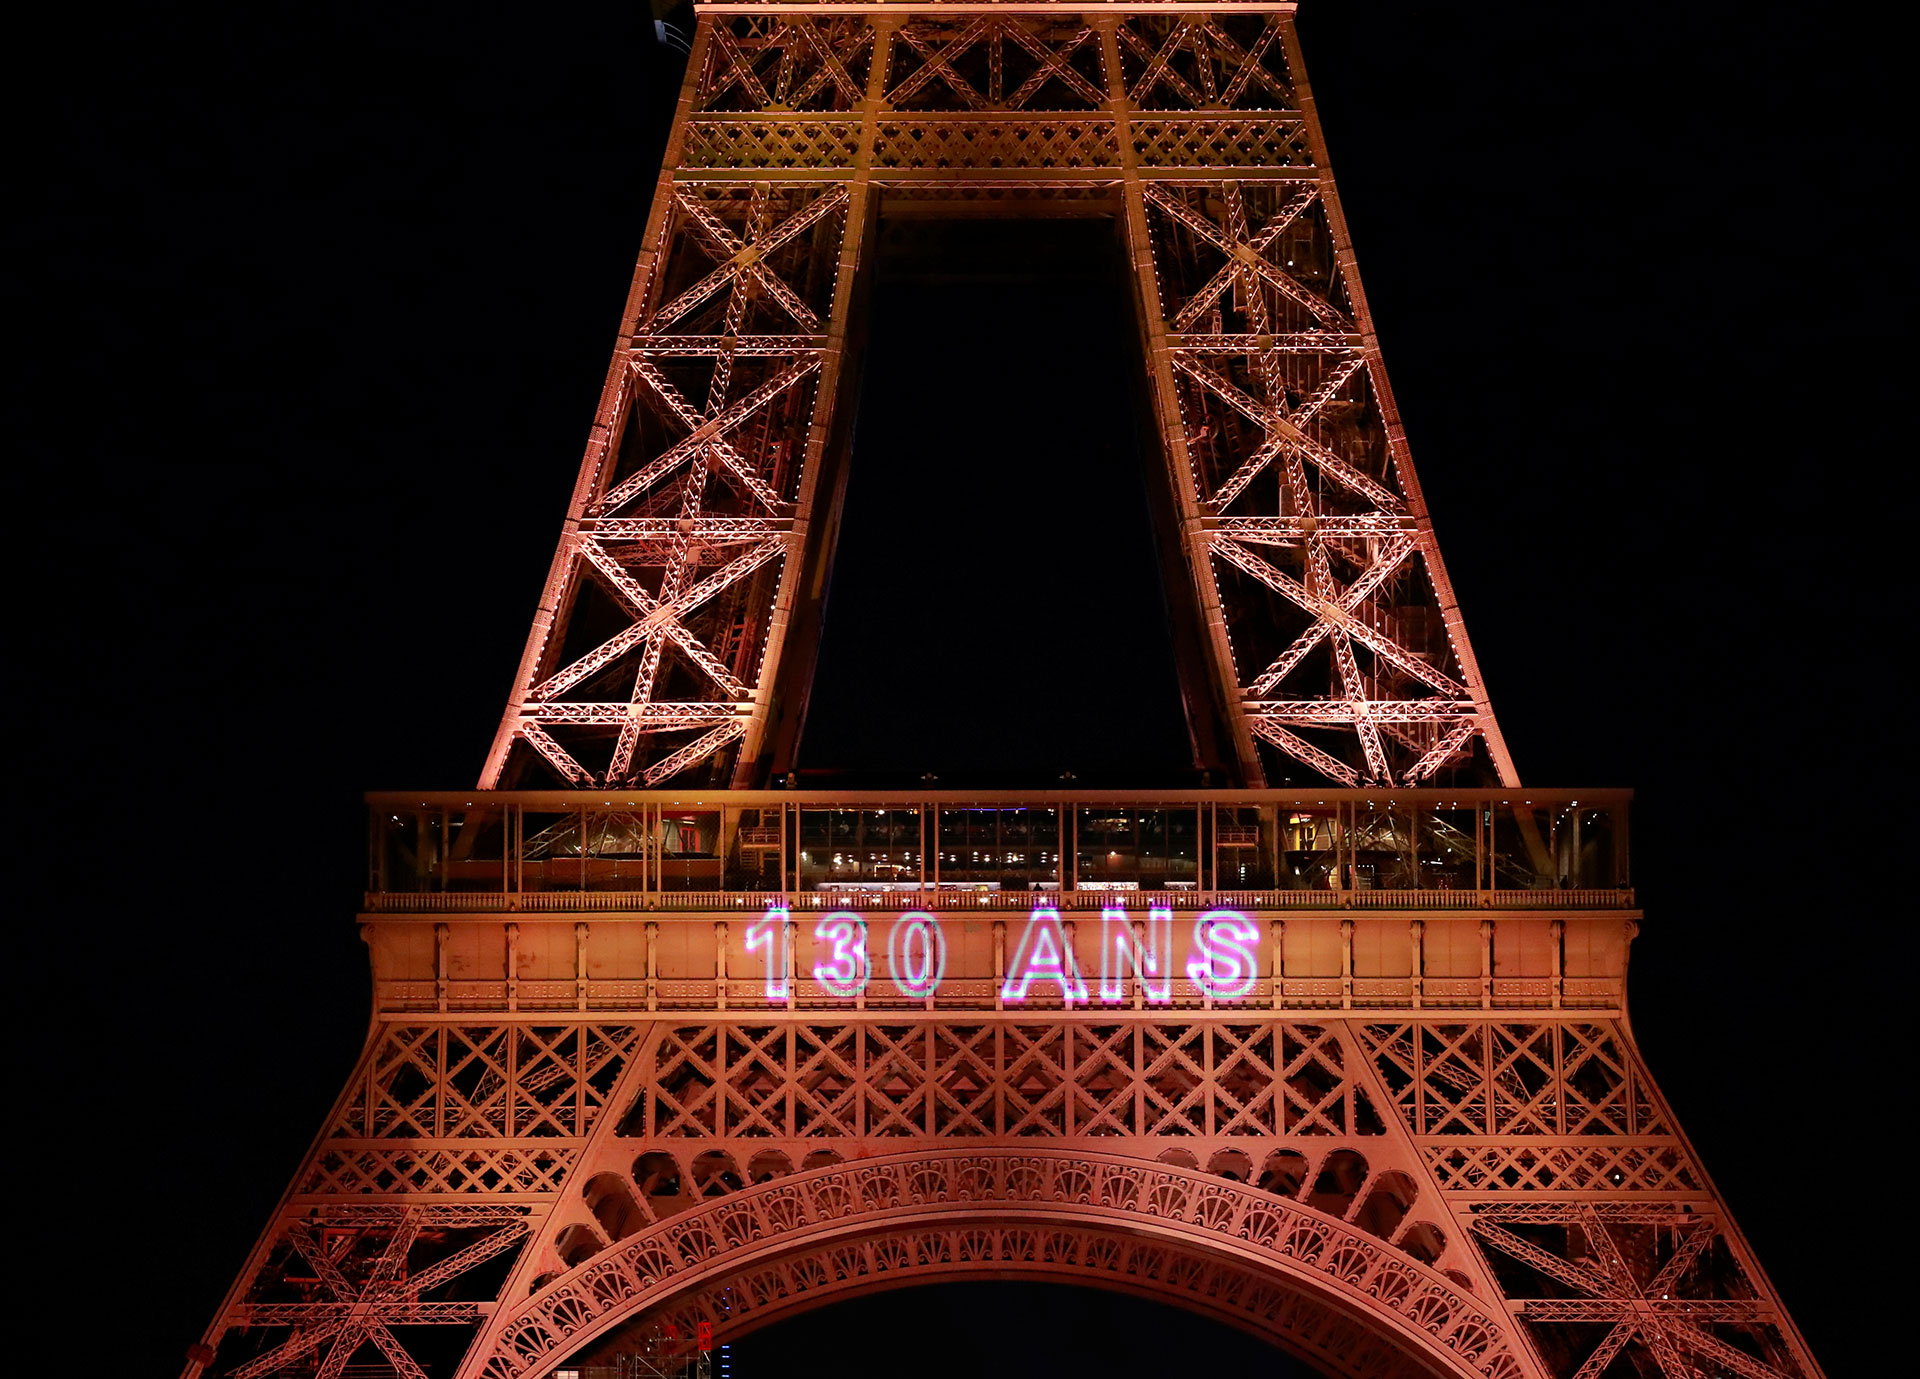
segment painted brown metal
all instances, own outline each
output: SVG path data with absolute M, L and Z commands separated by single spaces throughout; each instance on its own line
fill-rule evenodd
M 834 532 L 835 478 L 849 434 L 863 278 L 877 214 L 1070 213 L 1111 217 L 1123 238 L 1150 402 L 1185 564 L 1212 664 L 1200 701 L 1218 705 L 1240 781 L 1257 786 L 1277 772 L 1344 785 L 1415 785 L 1454 777 L 1516 780 L 1446 576 L 1386 379 L 1286 6 L 705 5 L 621 335 L 560 544 L 481 784 L 651 787 L 672 782 L 764 785 L 775 700 L 804 701 L 811 656 L 787 654 L 789 629 L 817 608 Z
M 1820 1372 L 1636 1053 L 1624 1006 L 1627 951 L 1637 927 L 1621 792 L 1520 791 L 1447 584 L 1385 380 L 1285 4 L 705 4 L 618 351 L 485 783 L 542 763 L 563 790 L 376 797 L 363 930 L 374 964 L 375 1018 L 360 1062 L 185 1371 L 233 1379 L 362 1373 L 516 1379 L 667 1333 L 737 1335 L 797 1309 L 936 1278 L 1045 1277 L 1148 1295 L 1248 1328 L 1331 1374 L 1816 1379 Z M 1189 569 L 1246 784 L 1286 761 L 1330 782 L 1315 791 L 852 793 L 715 789 L 757 781 L 790 631 L 818 592 L 830 455 L 843 432 L 862 263 L 882 203 L 950 213 L 1042 203 L 1113 217 L 1128 248 L 1145 364 Z M 1244 914 L 1269 938 L 1236 1002 L 1184 980 L 1153 1005 L 1131 977 L 1111 1000 L 1008 1002 L 1006 925 L 1044 900 L 1080 946 L 1115 904 Z M 936 994 L 841 998 L 803 979 L 771 1003 L 744 930 L 769 908 L 798 917 L 851 905 L 924 909 L 955 928 L 955 966 Z M 886 819 L 872 856 L 807 866 L 808 811 Z M 995 822 L 994 879 L 946 848 L 952 818 L 1027 814 L 1018 851 Z M 1121 890 L 1079 830 L 1130 818 L 1138 889 Z M 1508 788 L 1412 789 L 1476 760 Z M 1189 841 L 1177 862 L 1138 851 L 1144 818 Z

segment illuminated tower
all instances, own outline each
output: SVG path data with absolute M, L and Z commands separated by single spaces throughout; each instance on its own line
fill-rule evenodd
M 734 1337 L 789 1311 L 912 1280 L 1017 1274 L 1148 1294 L 1251 1329 L 1333 1374 L 1817 1376 L 1818 1371 L 1635 1053 L 1624 1019 L 1626 956 L 1636 925 L 1625 793 L 1521 788 L 1495 722 L 1434 539 L 1380 361 L 1286 5 L 857 3 L 704 4 L 634 287 L 561 541 L 478 793 L 375 796 L 365 930 L 379 1015 L 361 1063 L 189 1366 L 189 1374 L 530 1376 Z M 1236 788 L 1186 791 L 820 792 L 769 789 L 793 763 L 851 436 L 851 383 L 879 219 L 1042 214 L 1104 219 L 1121 249 L 1186 583 L 1173 600 L 1198 650 L 1185 691 L 1203 761 Z M 1324 784 L 1267 789 L 1283 769 Z

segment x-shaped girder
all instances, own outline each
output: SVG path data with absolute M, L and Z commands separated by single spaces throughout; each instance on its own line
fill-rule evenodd
M 1489 1245 L 1528 1264 L 1559 1283 L 1586 1296 L 1522 1303 L 1525 1314 L 1539 1321 L 1610 1322 L 1612 1326 L 1575 1374 L 1575 1379 L 1598 1379 L 1630 1341 L 1639 1338 L 1669 1379 L 1694 1379 L 1697 1372 L 1682 1356 L 1689 1349 L 1752 1379 L 1787 1379 L 1779 1371 L 1723 1343 L 1702 1328 L 1711 1321 L 1751 1322 L 1770 1320 L 1769 1310 L 1750 1299 L 1716 1300 L 1675 1296 L 1686 1273 L 1718 1234 L 1714 1222 L 1693 1217 L 1673 1222 L 1684 1229 L 1674 1253 L 1644 1287 L 1636 1283 L 1601 1213 L 1588 1206 L 1577 1208 L 1577 1219 L 1592 1252 L 1589 1262 L 1568 1261 L 1501 1226 L 1499 1209 L 1473 1217 L 1472 1231 Z
M 409 1379 L 427 1379 L 424 1371 L 390 1331 L 393 1324 L 476 1321 L 480 1313 L 473 1306 L 420 1305 L 420 1297 L 519 1243 L 529 1229 L 524 1221 L 512 1221 L 410 1278 L 405 1271 L 407 1257 L 427 1218 L 420 1208 L 412 1208 L 399 1215 L 392 1233 L 362 1286 L 350 1283 L 307 1221 L 291 1223 L 284 1236 L 334 1297 L 329 1303 L 294 1305 L 299 1319 L 294 1337 L 228 1372 L 227 1379 L 257 1379 L 282 1369 L 322 1346 L 327 1347 L 314 1379 L 338 1379 L 361 1345 L 372 1342 L 397 1373 Z
M 1119 29 L 1119 41 L 1147 64 L 1129 90 L 1129 99 L 1142 103 L 1157 84 L 1165 83 L 1194 107 L 1231 106 L 1250 85 L 1257 83 L 1289 105 L 1293 95 L 1262 63 L 1265 52 L 1279 38 L 1280 25 L 1271 19 L 1251 48 L 1245 50 L 1210 18 L 1180 19 L 1156 51 L 1130 24 Z M 1183 48 L 1193 53 L 1199 87 L 1184 79 L 1173 65 Z M 1216 61 L 1233 68 L 1225 88 L 1219 86 L 1213 68 Z
M 971 109 L 1019 109 L 1051 78 L 1056 78 L 1093 106 L 1105 104 L 1106 94 L 1070 65 L 1073 52 L 1094 38 L 1094 31 L 1084 26 L 1055 48 L 1013 19 L 984 15 L 965 25 L 960 32 L 943 44 L 930 43 L 926 34 L 910 23 L 899 31 L 898 40 L 923 58 L 923 65 L 886 94 L 889 104 L 897 106 L 910 99 L 938 77 Z M 1009 40 L 1032 56 L 1038 65 L 1011 95 L 998 90 L 1001 66 L 997 50 L 990 59 L 990 90 L 983 95 L 956 68 L 954 61 L 981 41 L 995 46 Z
M 821 328 L 818 316 L 767 265 L 768 258 L 827 214 L 846 206 L 850 195 L 844 186 L 835 185 L 771 228 L 750 227 L 744 240 L 695 191 L 681 191 L 676 197 L 676 205 L 695 234 L 689 237 L 719 262 L 716 268 L 654 311 L 643 325 L 643 334 L 661 333 L 720 290 L 744 278 L 777 302 L 802 329 L 815 333 Z
M 736 85 L 756 109 L 801 109 L 819 92 L 831 84 L 848 104 L 858 103 L 864 93 L 851 76 L 842 57 L 819 31 L 822 26 L 812 19 L 792 18 L 780 23 L 766 42 L 749 53 L 724 22 L 712 27 L 713 40 L 717 55 L 714 78 L 702 94 L 707 106 Z M 873 44 L 874 29 L 862 23 L 851 31 L 851 45 L 844 54 L 850 60 Z M 755 66 L 770 50 L 778 53 L 771 90 L 761 79 Z M 806 58 L 820 65 L 794 85 L 795 75 Z
M 593 504 L 592 516 L 605 518 L 648 491 L 679 466 L 709 455 L 718 459 L 732 482 L 759 503 L 768 515 L 784 515 L 792 509 L 758 475 L 726 438 L 790 388 L 812 374 L 821 364 L 816 354 L 790 362 L 748 394 L 729 403 L 714 415 L 705 417 L 644 357 L 633 364 L 634 375 L 664 406 L 666 414 L 689 428 L 690 433 L 608 490 Z

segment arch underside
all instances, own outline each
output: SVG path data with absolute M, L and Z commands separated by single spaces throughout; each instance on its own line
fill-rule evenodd
M 1235 1325 L 1331 1374 L 1357 1379 L 1443 1375 L 1514 1379 L 1526 1372 L 1503 1325 L 1448 1278 L 1337 1218 L 1239 1184 L 1175 1166 L 1106 1155 L 981 1150 L 893 1156 L 822 1168 L 763 1183 L 637 1233 L 552 1282 L 496 1322 L 469 1372 L 496 1379 L 543 1375 L 571 1357 L 623 1350 L 650 1336 L 690 1336 L 704 1320 L 719 1338 L 740 1335 L 799 1311 L 879 1290 L 968 1277 L 1045 1279 L 1136 1293 Z
M 1043 1217 L 1007 1213 L 886 1229 L 841 1239 L 828 1247 L 804 1249 L 724 1273 L 709 1283 L 641 1313 L 571 1358 L 573 1363 L 604 1363 L 657 1337 L 695 1335 L 702 1320 L 714 1325 L 716 1335 L 733 1340 L 803 1312 L 875 1293 L 967 1279 L 1021 1280 L 1093 1287 L 1162 1302 L 1248 1332 L 1323 1372 L 1347 1379 L 1428 1379 L 1458 1371 L 1436 1365 L 1365 1318 L 1288 1280 L 1276 1279 L 1240 1261 L 1182 1243 L 1103 1225 L 1064 1225 Z

